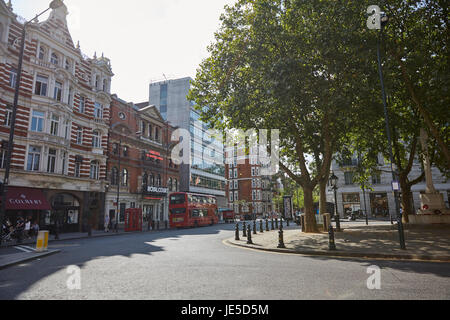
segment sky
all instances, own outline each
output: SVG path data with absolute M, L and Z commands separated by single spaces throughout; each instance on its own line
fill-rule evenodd
M 194 78 L 201 62 L 208 57 L 207 47 L 214 41 L 214 33 L 220 28 L 220 16 L 224 11 L 224 5 L 233 5 L 237 0 L 76 0 L 63 0 L 69 10 L 68 25 L 75 45 L 79 40 L 82 52 L 90 57 L 96 52 L 98 57 L 103 54 L 111 60 L 112 68 L 115 75 L 112 80 L 111 92 L 116 94 L 123 100 L 136 103 L 149 101 L 149 85 L 151 81 L 185 77 L 189 76 Z M 51 0 L 11 0 L 15 13 L 29 20 L 47 8 Z M 48 13 L 38 19 L 42 21 L 48 17 Z

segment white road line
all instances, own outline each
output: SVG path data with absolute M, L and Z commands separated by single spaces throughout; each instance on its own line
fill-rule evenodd
M 28 253 L 33 252 L 36 250 L 32 248 L 27 246 L 16 246 L 13 248 L 15 248 L 21 251 L 26 252 Z

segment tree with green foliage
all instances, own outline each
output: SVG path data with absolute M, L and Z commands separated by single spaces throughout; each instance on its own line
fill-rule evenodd
M 366 26 L 365 8 L 359 1 L 352 1 L 344 6 L 334 1 L 239 0 L 233 7 L 227 7 L 222 19 L 222 26 L 216 34 L 216 42 L 209 47 L 210 57 L 203 61 L 193 84 L 189 99 L 195 101 L 204 121 L 208 122 L 213 128 L 268 129 L 280 129 L 281 166 L 288 176 L 303 188 L 306 223 L 306 232 L 318 232 L 315 218 L 313 192 L 318 185 L 326 186 L 330 172 L 331 162 L 340 140 L 345 136 L 362 106 L 359 101 L 354 99 L 356 88 L 371 81 L 370 77 L 359 79 L 358 74 L 368 63 L 367 57 L 358 53 L 368 40 L 361 39 L 361 30 Z M 307 160 L 307 154 L 314 158 L 310 164 Z

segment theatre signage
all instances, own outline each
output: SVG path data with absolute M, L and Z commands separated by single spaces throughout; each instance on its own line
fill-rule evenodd
M 161 187 L 157 187 L 149 186 L 147 189 L 147 191 L 149 194 L 162 195 L 166 196 L 168 193 L 168 188 Z

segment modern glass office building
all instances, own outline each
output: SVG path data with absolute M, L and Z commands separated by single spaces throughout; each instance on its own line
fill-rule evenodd
M 190 134 L 190 164 L 185 164 L 181 165 L 180 178 L 180 191 L 213 195 L 217 197 L 219 207 L 227 207 L 225 170 L 223 148 L 223 143 L 220 137 L 215 136 L 205 123 L 200 120 L 200 113 L 196 110 L 192 102 L 187 100 L 187 96 L 189 92 L 192 79 L 188 77 L 178 79 L 155 82 L 150 84 L 150 104 L 156 106 L 164 119 L 169 121 L 172 126 L 187 130 Z

